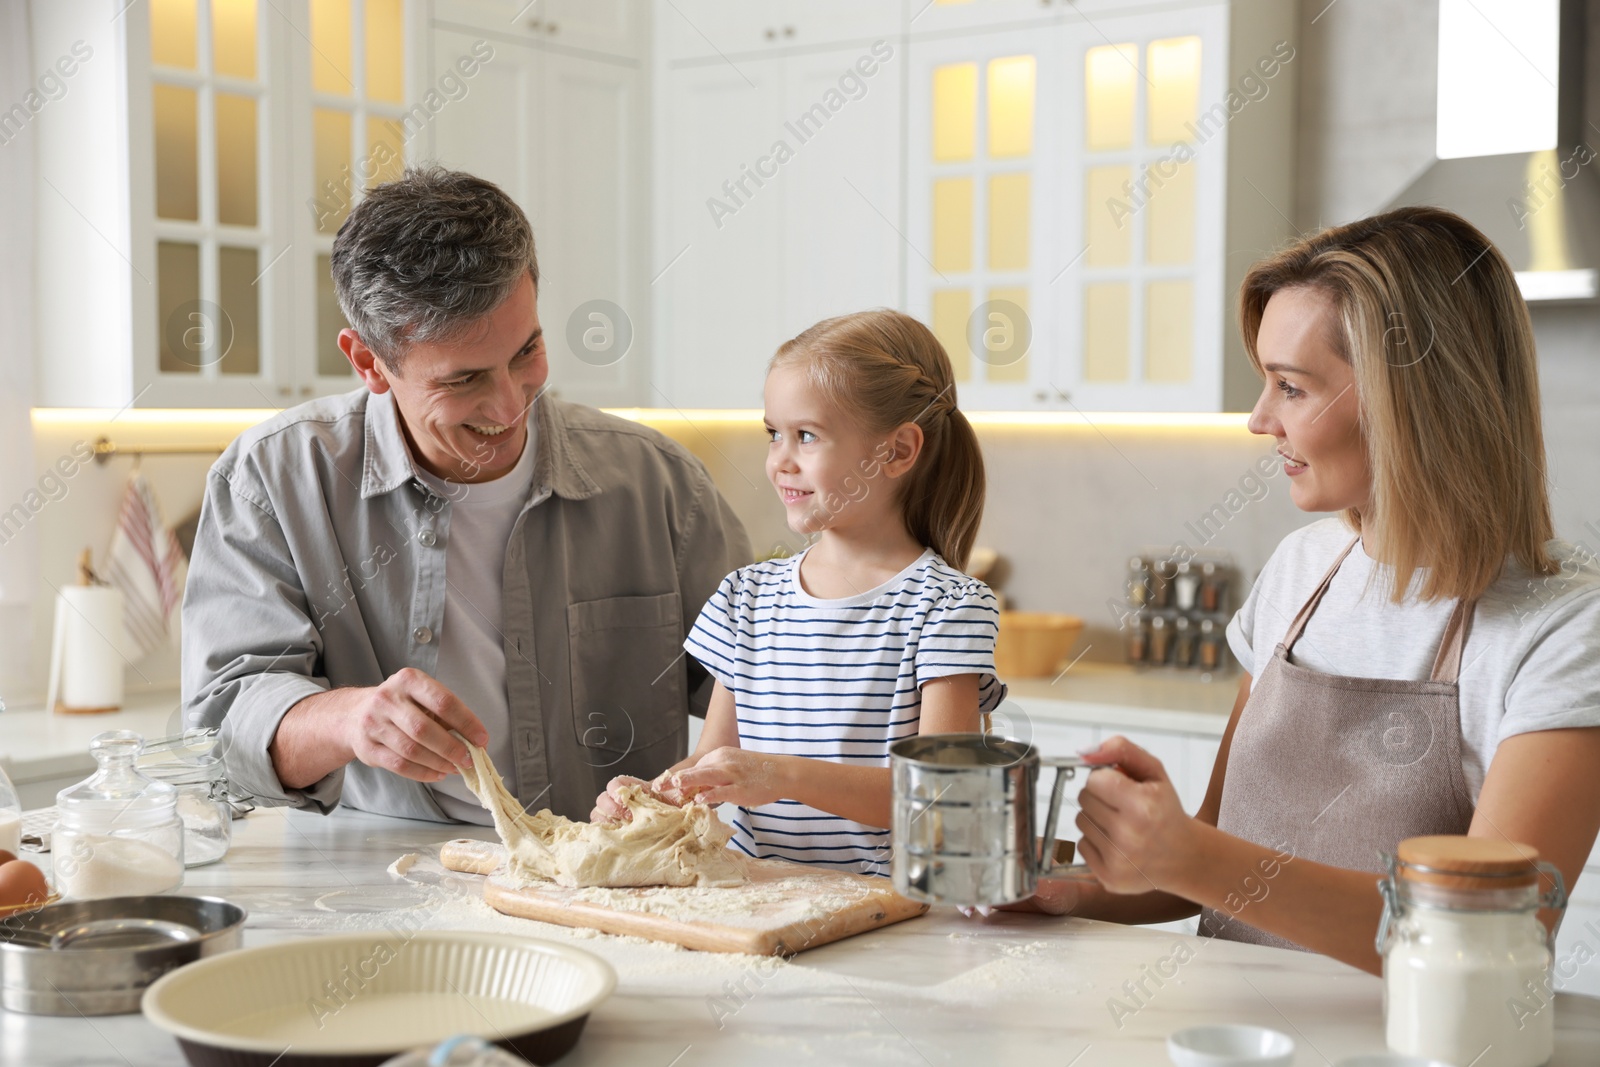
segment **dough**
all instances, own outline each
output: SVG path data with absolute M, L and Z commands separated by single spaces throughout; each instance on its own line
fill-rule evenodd
M 392 875 L 405 877 L 420 858 L 419 853 L 405 853 L 388 866 L 387 871 Z
M 524 883 L 549 880 L 566 887 L 704 886 L 723 887 L 740 885 L 748 879 L 742 857 L 726 848 L 733 831 L 704 803 L 674 806 L 633 785 L 620 790 L 620 798 L 632 814 L 631 821 L 613 825 L 574 822 L 545 810 L 528 815 L 506 788 L 485 751 L 468 743 L 474 767 L 462 772 L 467 785 L 491 815 L 507 853 L 510 876 Z

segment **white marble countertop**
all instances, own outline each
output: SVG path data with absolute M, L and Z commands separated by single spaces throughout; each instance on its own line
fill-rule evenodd
M 100 732 L 129 729 L 151 739 L 183 732 L 177 691 L 158 691 L 129 697 L 120 711 L 90 714 L 63 714 L 47 712 L 42 705 L 8 707 L 0 716 L 0 766 L 15 783 L 20 784 L 79 773 L 86 776 L 94 770 L 95 764 L 89 753 L 89 741 Z
M 1149 729 L 1221 737 L 1236 695 L 1238 675 L 1221 676 L 1207 683 L 1196 673 L 1169 671 L 1139 671 L 1120 665 L 1079 663 L 1056 679 L 1021 679 L 1008 682 L 1010 700 L 1026 713 L 1052 722 L 1105 724 L 1133 729 Z M 183 730 L 176 691 L 131 695 L 121 712 L 86 715 L 49 714 L 42 706 L 15 706 L 0 713 L 0 766 L 17 784 L 92 772 L 94 765 L 88 754 L 89 739 L 104 730 L 129 729 L 149 737 L 167 736 Z
M 1143 670 L 1116 664 L 1078 663 L 1054 679 L 1008 679 L 1008 700 L 1041 719 L 1067 723 L 1108 725 L 1133 729 L 1149 729 L 1221 737 L 1237 696 L 1240 674 L 1217 675 L 1205 681 L 1198 672 L 1161 669 Z
M 1382 1047 L 1381 981 L 1319 956 L 1085 921 L 1010 914 L 972 922 L 948 909 L 805 953 L 784 964 L 597 936 L 498 915 L 481 903 L 478 878 L 450 876 L 426 858 L 406 881 L 385 873 L 388 863 L 407 850 L 437 857 L 437 844 L 457 836 L 490 837 L 487 829 L 405 821 L 346 811 L 327 817 L 265 809 L 238 823 L 233 852 L 220 864 L 190 871 L 184 892 L 224 895 L 250 911 L 245 946 L 324 932 L 384 928 L 403 910 L 428 928 L 489 930 L 567 941 L 610 960 L 619 973 L 618 991 L 594 1013 L 579 1045 L 562 1064 L 640 1067 L 828 1062 L 883 1065 L 1058 1064 L 1082 1067 L 1166 1065 L 1165 1036 L 1189 1025 L 1229 1021 L 1271 1026 L 1295 1037 L 1298 1067 L 1327 1064 Z M 82 1067 L 87 1064 L 166 1067 L 182 1061 L 174 1041 L 136 1015 L 93 1018 L 39 1017 L 0 1012 L 0 1063 L 40 1067 Z M 1560 995 L 1555 1067 L 1600 1063 L 1600 1001 Z M 1180 945 L 1194 953 L 1172 973 L 1171 960 Z

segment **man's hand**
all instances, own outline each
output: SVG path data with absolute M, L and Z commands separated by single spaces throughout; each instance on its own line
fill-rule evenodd
M 354 760 L 424 782 L 439 781 L 470 761 L 470 753 L 449 731 L 456 730 L 476 745 L 487 745 L 488 733 L 479 719 L 446 687 L 419 669 L 403 668 L 377 687 L 347 687 L 334 689 L 302 699 L 283 717 L 268 750 L 275 772 L 286 789 L 305 789 Z
M 346 740 L 356 760 L 421 782 L 437 782 L 470 763 L 470 752 L 450 731 L 456 731 L 481 748 L 488 743 L 487 731 L 479 719 L 444 685 L 422 671 L 405 667 L 376 687 L 358 690 L 362 694 L 348 720 Z

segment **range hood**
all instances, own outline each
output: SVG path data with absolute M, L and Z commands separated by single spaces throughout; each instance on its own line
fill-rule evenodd
M 1600 298 L 1600 147 L 1600 132 L 1585 125 L 1583 114 L 1585 22 L 1583 0 L 1440 0 L 1437 160 L 1393 200 L 1388 207 L 1425 204 L 1446 208 L 1467 218 L 1499 247 L 1515 271 L 1525 299 L 1531 302 L 1589 302 Z

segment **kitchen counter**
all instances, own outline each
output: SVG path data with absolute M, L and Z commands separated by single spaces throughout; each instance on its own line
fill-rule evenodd
M 1271 1026 L 1297 1041 L 1297 1066 L 1321 1065 L 1382 1048 L 1381 981 L 1323 957 L 1080 920 L 1014 915 L 967 921 L 948 909 L 805 953 L 788 962 L 705 953 L 576 932 L 495 914 L 478 899 L 479 879 L 445 874 L 435 862 L 440 841 L 461 836 L 492 838 L 490 829 L 398 820 L 343 810 L 330 817 L 263 809 L 237 824 L 234 849 L 222 863 L 189 871 L 185 892 L 223 895 L 249 910 L 246 947 L 292 937 L 419 923 L 427 928 L 484 929 L 570 942 L 609 960 L 619 973 L 617 992 L 595 1012 L 578 1047 L 562 1064 L 646 1067 L 827 1062 L 919 1065 L 1056 1063 L 1079 1067 L 1165 1065 L 1165 1035 L 1190 1025 L 1229 1021 Z M 169 1067 L 182 1059 L 174 1041 L 136 1015 L 84 1019 L 0 1013 L 0 1062 L 35 1067 L 79 1067 L 87 1063 Z M 1600 1000 L 1559 995 L 1556 1067 L 1600 1063 Z M 387 865 L 407 850 L 429 856 L 405 880 L 386 874 Z
M 0 766 L 23 793 L 23 807 L 42 806 L 54 803 L 54 788 L 46 791 L 48 795 L 36 795 L 26 787 L 34 783 L 49 783 L 58 787 L 81 780 L 95 770 L 95 762 L 89 754 L 89 741 L 100 732 L 129 729 L 149 739 L 180 733 L 184 729 L 177 691 L 159 691 L 130 697 L 120 711 L 92 714 L 49 714 L 42 705 L 9 707 L 0 714 Z
M 1121 665 L 1078 663 L 1056 679 L 1022 679 L 1008 682 L 1010 707 L 1001 713 L 1017 714 L 1015 709 L 1044 721 L 1073 724 L 1090 723 L 1134 729 L 1151 729 L 1221 737 L 1237 691 L 1237 674 L 1203 682 L 1197 672 L 1139 671 Z M 88 754 L 89 739 L 105 730 L 129 729 L 151 738 L 175 734 L 183 729 L 176 691 L 134 695 L 120 712 L 89 715 L 49 714 L 41 705 L 14 707 L 0 713 L 0 767 L 19 785 L 70 776 L 75 781 L 92 772 L 94 765 Z
M 1119 664 L 1077 663 L 1054 679 L 1008 679 L 1008 701 L 1045 721 L 1156 730 L 1221 737 L 1238 693 L 1239 674 L 1216 675 L 1205 681 L 1199 672 L 1161 669 L 1142 670 Z

